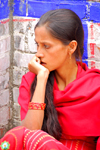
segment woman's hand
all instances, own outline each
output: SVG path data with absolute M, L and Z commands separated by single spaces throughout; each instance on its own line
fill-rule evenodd
M 40 64 L 40 60 L 35 54 L 34 56 L 29 63 L 28 66 L 29 71 L 34 73 L 38 76 L 42 75 L 43 76 L 45 77 L 45 75 L 48 79 L 49 74 L 49 70 Z

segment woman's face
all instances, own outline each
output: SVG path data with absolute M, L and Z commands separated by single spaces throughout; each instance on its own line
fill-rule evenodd
M 56 70 L 61 68 L 64 64 L 65 66 L 67 62 L 69 57 L 68 51 L 69 47 L 69 45 L 65 45 L 59 40 L 53 37 L 46 28 L 45 26 L 40 26 L 42 27 L 37 27 L 35 30 L 35 39 L 37 46 L 37 51 L 36 56 L 40 58 L 41 65 L 42 65 L 48 69 L 50 71 Z

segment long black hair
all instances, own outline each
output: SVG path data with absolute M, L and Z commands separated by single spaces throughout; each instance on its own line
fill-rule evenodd
M 84 48 L 83 50 L 84 40 L 84 33 L 82 24 L 80 18 L 72 11 L 68 9 L 55 9 L 57 10 L 53 10 L 49 11 L 43 15 L 41 17 L 38 23 L 36 24 L 35 29 L 38 27 L 43 26 L 47 27 L 46 28 L 52 36 L 58 39 L 64 44 L 66 45 L 73 40 L 76 40 L 77 42 L 77 47 L 74 54 L 75 54 L 76 59 L 81 59 L 83 54 Z M 57 112 L 53 103 L 53 94 L 54 76 L 54 72 L 52 71 L 49 76 L 46 87 L 45 99 L 46 107 L 44 114 L 44 119 L 42 127 L 42 130 L 46 131 L 48 133 L 53 136 L 57 139 L 59 140 L 61 137 L 62 132 L 61 127 L 58 120 L 58 116 Z M 31 89 L 31 100 L 33 96 L 37 81 L 37 76 L 36 76 L 32 84 Z

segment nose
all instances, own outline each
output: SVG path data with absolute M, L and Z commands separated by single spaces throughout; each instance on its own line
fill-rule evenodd
M 39 59 L 40 58 L 44 57 L 44 55 L 42 51 L 43 50 L 38 49 L 36 55 Z

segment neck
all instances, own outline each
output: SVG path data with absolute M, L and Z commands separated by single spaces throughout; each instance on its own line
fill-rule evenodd
M 55 75 L 59 90 L 64 90 L 67 85 L 76 79 L 78 67 L 76 63 L 76 61 L 70 61 L 69 64 L 66 65 L 60 68 L 55 71 Z

